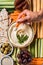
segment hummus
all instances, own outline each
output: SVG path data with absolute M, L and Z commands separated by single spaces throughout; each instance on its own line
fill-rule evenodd
M 17 29 L 16 30 L 15 23 L 13 23 L 10 27 L 8 31 L 8 34 L 10 42 L 16 47 L 21 47 L 19 48 L 24 47 L 28 46 L 33 40 L 34 36 L 34 34 L 33 29 L 27 24 L 23 24 L 23 23 L 19 25 Z M 22 43 L 22 44 L 18 42 L 17 35 L 18 34 L 20 35 L 18 36 L 24 35 L 28 36 L 27 40 Z

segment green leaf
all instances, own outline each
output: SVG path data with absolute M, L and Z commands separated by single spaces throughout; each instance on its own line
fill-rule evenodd
M 25 42 L 28 38 L 28 36 L 26 35 L 21 35 L 21 36 L 17 34 L 18 42 L 20 43 L 24 43 L 24 40 Z
M 23 41 L 25 41 L 29 38 L 28 37 L 26 34 L 23 39 Z

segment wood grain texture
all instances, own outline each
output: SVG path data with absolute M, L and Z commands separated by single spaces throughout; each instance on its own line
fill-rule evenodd
M 43 19 L 41 22 L 41 27 L 40 34 L 40 38 L 43 38 Z M 43 7 L 43 0 L 41 0 L 41 10 Z
M 41 42 L 41 54 L 40 54 L 42 58 L 43 56 L 43 19 L 41 22 L 40 34 Z M 41 0 L 41 10 L 43 7 L 43 0 Z
M 36 12 L 37 2 L 37 0 L 33 0 L 33 11 Z M 34 22 L 33 25 L 34 32 L 36 35 L 36 22 Z
M 37 25 L 37 38 L 40 38 L 40 22 L 36 21 L 38 22 Z M 37 12 L 39 12 L 41 7 L 41 3 L 40 0 L 37 0 Z

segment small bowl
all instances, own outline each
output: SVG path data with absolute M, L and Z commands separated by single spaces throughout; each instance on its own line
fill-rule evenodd
M 9 52 L 9 53 L 5 55 L 5 54 L 1 52 L 3 55 L 4 56 L 8 56 L 12 54 L 13 52 L 13 45 L 12 44 L 8 42 L 12 48 L 11 52 Z M 1 46 L 5 43 L 2 43 L 0 47 L 1 49 Z
M 2 65 L 3 60 L 6 58 L 8 58 L 12 64 L 10 65 L 14 65 L 13 59 L 9 56 L 4 56 L 1 60 L 0 65 Z M 7 64 L 6 63 L 6 65 L 7 65 Z
M 20 43 L 15 43 L 13 38 L 13 40 L 11 35 L 12 34 L 12 31 L 14 29 L 14 30 L 18 30 L 15 28 L 16 23 L 13 23 L 10 26 L 8 30 L 8 38 L 10 42 L 13 44 L 14 47 L 19 47 L 19 48 L 22 48 L 25 47 L 31 44 L 32 41 L 33 41 L 34 38 L 34 31 L 32 27 L 28 25 L 29 26 L 29 30 L 31 30 L 31 33 L 29 33 L 30 35 L 28 41 L 26 41 L 25 43 L 21 44 Z M 24 24 L 24 25 L 27 25 L 27 24 Z M 13 33 L 14 34 L 15 31 Z M 19 29 L 20 29 L 20 26 Z M 15 35 L 13 36 L 14 37 Z M 23 26 L 22 27 L 23 28 Z M 22 23 L 23 24 L 23 23 Z M 31 37 L 31 38 L 30 38 Z

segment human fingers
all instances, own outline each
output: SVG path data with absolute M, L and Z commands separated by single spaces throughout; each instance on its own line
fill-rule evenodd
M 17 22 L 25 22 L 29 20 L 30 18 L 31 17 L 27 16 L 26 17 L 18 19 Z
M 23 16 L 21 15 L 26 15 L 26 10 L 25 10 L 19 14 L 18 19 L 19 19 Z

